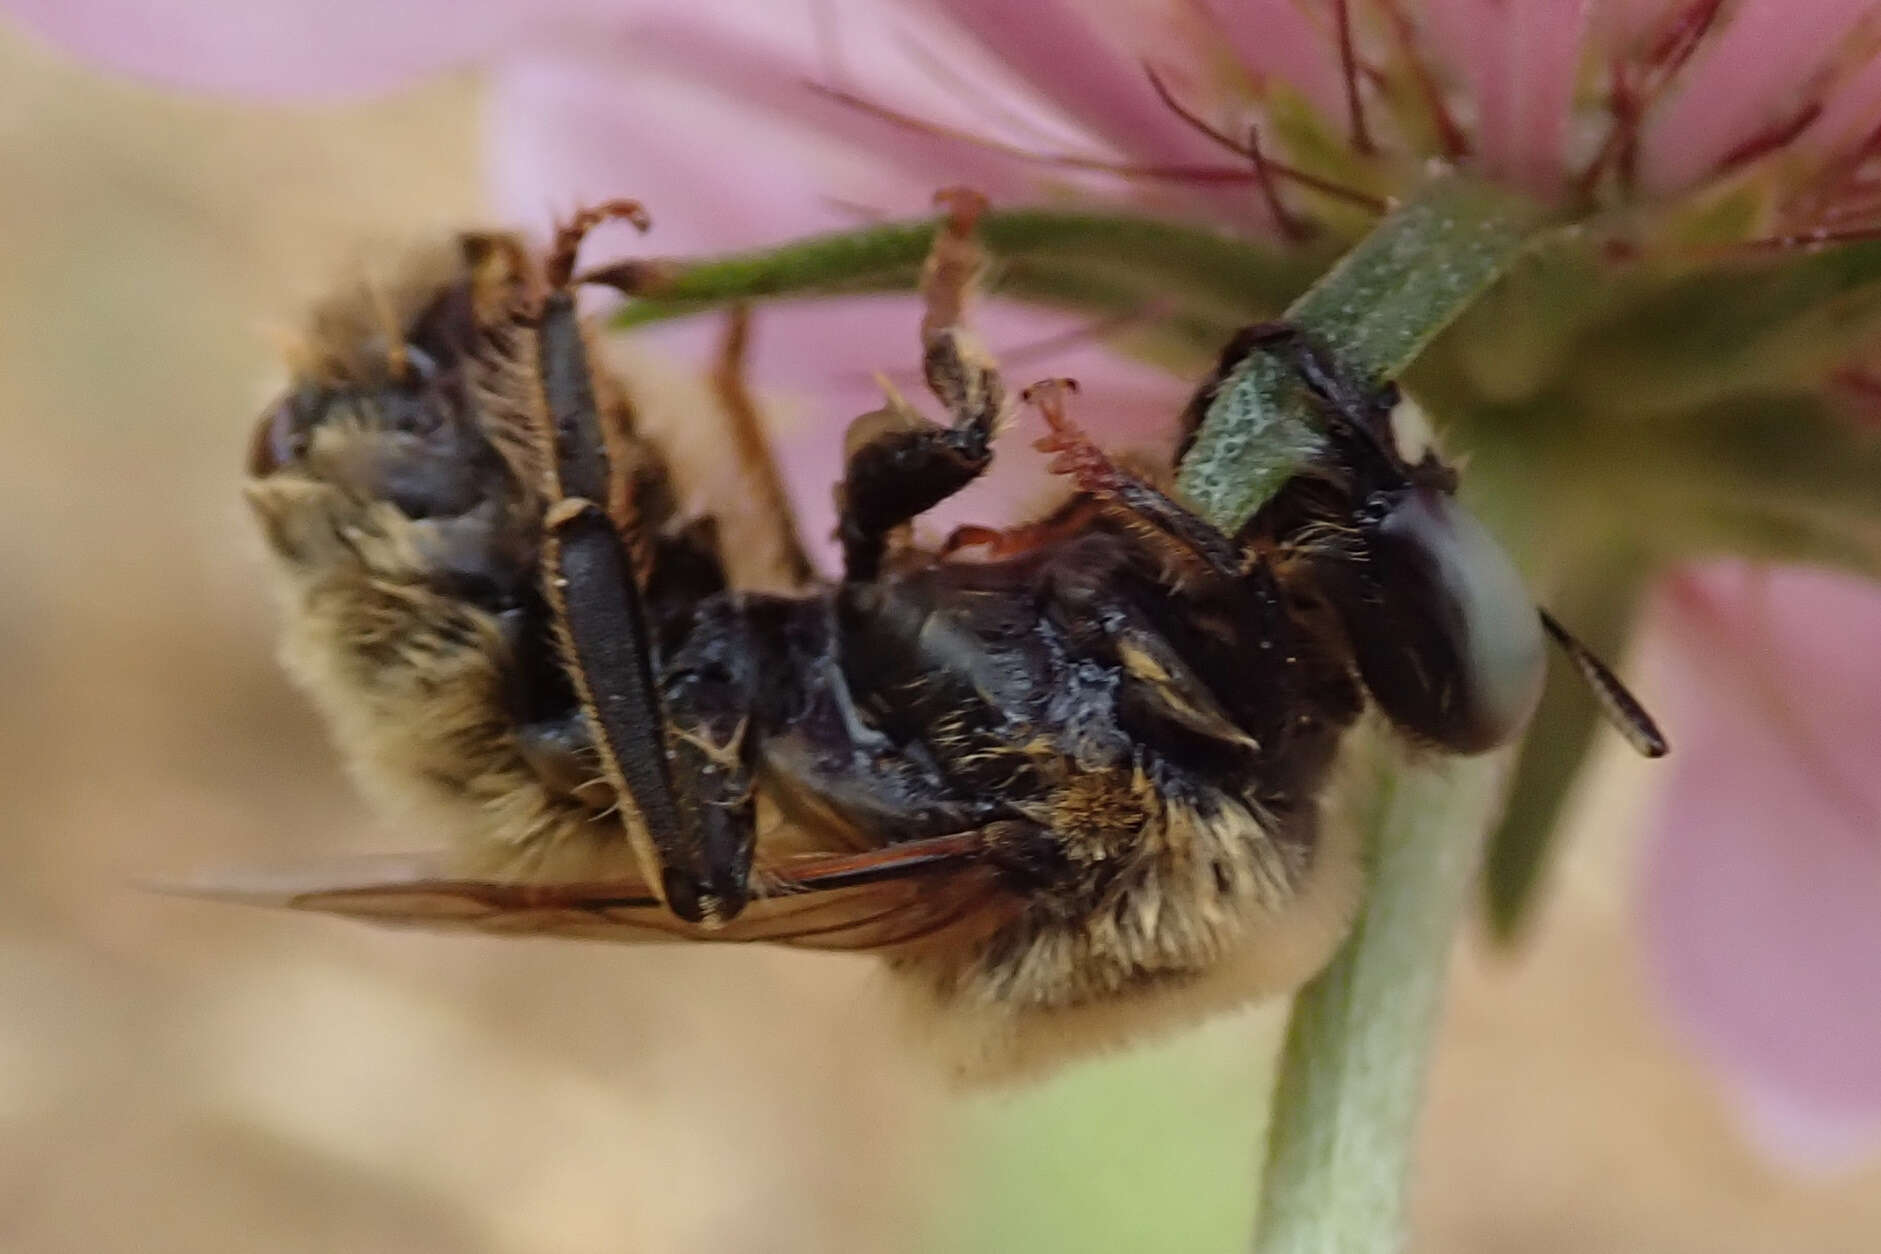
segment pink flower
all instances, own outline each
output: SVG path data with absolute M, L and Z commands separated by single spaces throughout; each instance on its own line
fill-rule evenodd
M 1648 939 L 1655 973 L 1700 1047 L 1744 1084 L 1744 1114 L 1784 1156 L 1806 1166 L 1830 1167 L 1871 1150 L 1881 1114 L 1881 794 L 1876 778 L 1881 752 L 1881 588 L 1815 571 L 1767 571 L 1729 563 L 1669 581 L 1661 599 L 1662 653 L 1673 700 L 1665 712 L 1682 737 L 1662 800 L 1662 832 L 1647 867 Z
M 929 0 L 928 4 L 669 4 L 646 0 L 426 0 L 390 6 L 346 0 L 169 6 L 142 0 L 5 0 L 18 20 L 94 61 L 164 82 L 279 99 L 323 99 L 379 90 L 416 75 L 472 61 L 487 67 L 491 196 L 504 215 L 539 227 L 578 202 L 632 193 L 653 207 L 662 252 L 726 250 L 854 224 L 860 215 L 922 212 L 933 187 L 967 182 L 1002 204 L 1095 197 L 1268 234 L 1324 202 L 1282 177 L 1274 210 L 1249 184 L 1122 176 L 1087 167 L 1220 167 L 1237 163 L 1158 98 L 1142 66 L 1154 66 L 1172 94 L 1237 141 L 1259 120 L 1272 157 L 1319 160 L 1316 173 L 1375 191 L 1415 166 L 1370 160 L 1367 151 L 1461 159 L 1547 198 L 1699 205 L 1742 178 L 1762 178 L 1769 231 L 1870 229 L 1881 217 L 1881 21 L 1871 0 L 1381 0 L 1351 9 L 1335 0 L 1214 0 L 1081 6 L 1066 0 Z M 1881 658 L 1881 592 L 1822 574 L 1752 572 L 1732 565 L 1673 580 L 1654 622 L 1675 695 L 1662 712 L 1676 747 L 1646 890 L 1652 958 L 1672 1008 L 1784 1144 L 1881 1131 Z M 793 441 L 786 455 L 811 527 L 826 529 L 839 423 L 877 403 L 871 371 L 909 359 L 910 318 L 879 313 L 884 300 L 805 307 L 761 321 L 755 367 L 766 388 L 814 406 L 816 437 Z M 1164 431 L 1184 396 L 1184 383 L 1087 342 L 1026 365 L 1085 381 L 1083 417 L 1111 438 Z M 986 319 L 996 349 L 1053 338 L 1076 320 L 1002 307 Z M 660 332 L 697 345 L 710 326 Z M 984 493 L 959 508 L 986 514 Z

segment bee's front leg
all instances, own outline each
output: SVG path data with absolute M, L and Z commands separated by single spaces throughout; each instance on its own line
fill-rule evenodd
M 1055 455 L 1049 467 L 1053 473 L 1067 475 L 1097 509 L 1126 523 L 1141 540 L 1163 556 L 1172 574 L 1182 571 L 1233 581 L 1246 574 L 1248 559 L 1228 536 L 1150 482 L 1134 474 L 1106 455 L 1068 415 L 1068 397 L 1076 391 L 1075 379 L 1044 379 L 1026 389 L 1022 399 L 1036 407 L 1047 422 L 1048 434 L 1034 443 L 1039 450 Z
M 845 437 L 846 472 L 837 494 L 846 579 L 869 580 L 878 575 L 891 533 L 973 481 L 990 466 L 992 440 L 1005 404 L 1005 391 L 996 363 L 965 326 L 965 308 L 987 263 L 973 230 L 985 203 L 976 193 L 953 188 L 937 197 L 951 212 L 937 236 L 921 276 L 925 310 L 921 327 L 925 382 L 954 419 L 949 427 L 930 423 L 892 394 L 886 407 L 855 420 Z

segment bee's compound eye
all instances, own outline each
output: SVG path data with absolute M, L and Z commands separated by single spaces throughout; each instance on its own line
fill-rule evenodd
M 1415 488 L 1401 494 L 1372 532 L 1372 571 L 1381 605 L 1347 615 L 1360 672 L 1387 715 L 1409 732 L 1458 753 L 1480 752 L 1509 741 L 1527 721 L 1538 701 L 1545 672 L 1544 646 L 1537 610 L 1510 558 L 1478 521 L 1451 496 L 1431 488 Z
M 308 425 L 296 397 L 289 393 L 262 414 L 251 437 L 247 465 L 248 473 L 255 478 L 265 477 L 298 459 L 306 450 Z

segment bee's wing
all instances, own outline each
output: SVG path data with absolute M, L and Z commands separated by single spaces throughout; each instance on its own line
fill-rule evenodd
M 759 892 L 736 918 L 720 926 L 690 923 L 670 913 L 640 877 L 564 883 L 530 883 L 455 876 L 442 855 L 373 855 L 285 871 L 226 873 L 155 885 L 183 895 L 340 915 L 385 925 L 517 935 L 547 935 L 645 943 L 677 940 L 778 943 L 830 950 L 894 950 L 967 929 L 989 928 L 1005 918 L 1018 904 L 986 859 L 982 834 L 969 831 L 860 853 L 797 855 L 758 868 Z

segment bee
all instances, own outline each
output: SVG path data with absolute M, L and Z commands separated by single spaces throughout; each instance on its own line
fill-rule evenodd
M 912 522 L 985 472 L 1015 404 L 967 317 L 988 262 L 974 232 L 980 198 L 954 190 L 920 279 L 922 373 L 949 421 L 932 422 L 896 396 L 849 427 L 838 499 L 841 578 L 820 581 L 804 553 L 754 411 L 732 371 L 720 373 L 732 449 L 767 502 L 797 587 L 785 594 L 735 587 L 718 521 L 682 512 L 667 458 L 587 338 L 573 295 L 584 282 L 634 288 L 634 265 L 576 274 L 582 236 L 606 218 L 646 219 L 630 201 L 579 213 L 539 257 L 513 234 L 467 234 L 412 259 L 400 278 L 319 306 L 292 386 L 257 424 L 246 487 L 286 603 L 285 664 L 324 714 L 354 775 L 395 813 L 450 840 L 444 851 L 219 881 L 219 895 L 400 924 L 639 941 L 761 942 L 880 954 L 912 1004 L 934 1010 L 962 1075 L 1011 1075 L 1166 1024 L 1297 987 L 1322 967 L 1347 931 L 1363 882 L 1355 834 L 1323 813 L 1350 732 L 1371 707 L 1415 744 L 1466 754 L 1509 741 L 1539 696 L 1543 626 L 1559 635 L 1624 725 L 1657 734 L 1608 672 L 1534 609 L 1506 557 L 1454 501 L 1456 474 L 1417 438 L 1395 388 L 1366 385 L 1300 330 L 1269 323 L 1238 335 L 1181 419 L 1185 441 L 1253 354 L 1277 354 L 1310 390 L 1319 420 L 1301 464 L 1239 534 L 1227 535 L 1190 510 L 1161 477 L 1109 458 L 1074 423 L 1070 380 L 1045 380 L 1022 393 L 1071 492 L 1046 516 L 1012 529 L 960 528 L 938 549 L 916 543 Z

